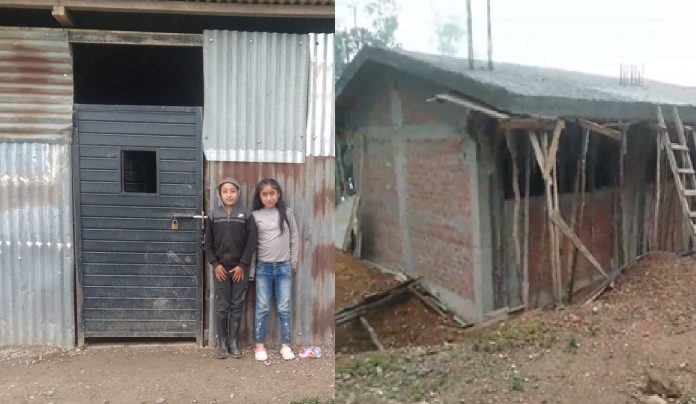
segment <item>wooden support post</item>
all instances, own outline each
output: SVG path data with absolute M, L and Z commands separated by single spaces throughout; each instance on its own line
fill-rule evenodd
M 523 296 L 522 263 L 522 249 L 521 245 L 519 224 L 520 220 L 520 205 L 521 201 L 519 185 L 519 171 L 517 159 L 517 151 L 515 139 L 509 132 L 506 135 L 506 144 L 511 157 L 512 169 L 512 186 L 514 195 L 513 218 L 513 232 L 515 259 L 515 268 L 517 276 L 519 289 L 519 295 Z
M 523 295 L 522 293 L 524 307 L 529 308 L 529 214 L 530 192 L 531 162 L 531 155 L 532 151 L 530 142 L 526 142 L 525 163 L 525 180 L 524 221 L 523 235 L 524 237 L 524 252 L 523 275 Z
M 545 182 L 545 190 L 548 220 L 549 224 L 549 233 L 550 247 L 549 251 L 552 270 L 553 293 L 556 304 L 562 304 L 562 279 L 560 259 L 559 233 L 551 218 L 554 212 L 559 212 L 558 184 L 556 180 L 556 154 L 560 139 L 561 132 L 564 127 L 564 122 L 560 119 L 555 126 L 553 137 L 550 146 L 548 140 L 548 134 L 544 133 L 543 137 L 544 141 L 541 147 L 536 136 L 532 131 L 528 134 L 536 156 L 537 162 L 544 178 Z
M 653 218 L 653 228 L 651 229 L 650 250 L 655 250 L 659 249 L 659 235 L 658 231 L 661 193 L 661 165 L 662 135 L 659 128 L 656 133 L 656 161 L 655 196 Z
M 554 250 L 555 256 L 557 276 L 558 283 L 556 287 L 559 301 L 563 304 L 563 274 L 561 262 L 561 239 L 558 227 L 553 225 L 556 246 Z M 552 166 L 550 176 L 552 180 L 553 198 L 553 213 L 558 213 L 560 216 L 560 206 L 558 186 L 558 177 L 556 159 L 555 151 L 554 154 L 550 162 Z
M 71 15 L 68 11 L 65 6 L 56 6 L 58 5 L 52 7 L 52 14 L 55 19 L 60 23 L 62 27 L 66 28 L 70 28 L 74 27 L 74 22 Z
M 619 235 L 619 244 L 621 248 L 621 256 L 617 266 L 623 266 L 628 260 L 628 247 L 627 243 L 630 238 L 624 233 L 628 231 L 624 218 L 625 218 L 625 187 L 625 156 L 627 152 L 627 131 L 628 127 L 623 127 L 621 131 L 620 167 L 619 188 L 619 207 L 618 212 L 620 220 Z
M 583 225 L 586 185 L 586 160 L 589 142 L 590 132 L 589 128 L 583 128 L 583 142 L 581 152 L 581 158 L 578 165 L 578 171 L 576 176 L 578 180 L 576 191 L 574 196 L 572 217 L 571 222 L 571 231 L 574 231 L 576 219 L 577 223 L 578 234 L 582 234 Z M 569 255 L 569 263 L 570 273 L 568 298 L 571 300 L 574 293 L 574 284 L 577 260 L 577 254 L 578 250 L 574 248 Z M 579 193 L 581 200 L 579 211 L 576 211 L 576 199 Z
M 367 320 L 362 316 L 358 317 L 362 325 L 368 333 L 370 337 L 372 342 L 379 351 L 384 351 L 385 349 L 383 345 L 380 342 L 378 338 L 377 334 L 374 330 L 369 324 Z
M 552 169 L 554 169 L 556 165 L 556 156 L 560 142 L 560 138 L 561 132 L 564 128 L 564 121 L 560 120 L 556 123 L 554 130 L 551 143 L 547 155 L 545 156 L 544 171 L 548 174 L 544 176 L 548 176 Z

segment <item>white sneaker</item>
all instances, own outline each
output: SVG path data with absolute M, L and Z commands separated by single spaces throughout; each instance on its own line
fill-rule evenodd
M 265 349 L 261 349 L 263 350 L 255 350 L 255 360 L 260 361 L 267 361 L 268 359 L 267 353 Z
M 280 352 L 284 360 L 291 360 L 295 358 L 295 356 L 291 348 L 287 346 L 281 348 Z

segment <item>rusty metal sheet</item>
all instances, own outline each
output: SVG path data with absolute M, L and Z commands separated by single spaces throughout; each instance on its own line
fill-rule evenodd
M 0 139 L 5 141 L 21 139 L 22 136 L 33 135 L 35 141 L 39 137 L 43 140 L 69 142 L 72 124 L 73 82 L 72 61 L 67 37 L 64 31 L 56 29 L 2 28 L 0 30 L 0 96 Z
M 215 189 L 217 182 L 227 176 L 235 176 L 242 184 L 242 200 L 247 207 L 252 207 L 253 189 L 262 178 L 275 178 L 281 183 L 287 205 L 295 211 L 300 234 L 301 245 L 298 271 L 293 284 L 293 344 L 333 344 L 334 332 L 334 298 L 335 294 L 334 273 L 335 249 L 333 243 L 334 221 L 334 171 L 335 165 L 333 157 L 307 157 L 304 164 L 289 164 L 230 162 L 207 162 L 207 210 L 219 202 Z M 254 295 L 253 286 L 249 290 L 242 330 L 242 341 L 253 343 Z M 267 342 L 273 344 L 279 341 L 277 314 L 272 310 L 268 320 Z M 215 335 L 212 318 L 213 313 L 209 312 L 209 337 Z M 208 268 L 208 283 L 213 282 L 212 268 Z M 214 298 L 214 291 L 210 288 L 210 303 Z

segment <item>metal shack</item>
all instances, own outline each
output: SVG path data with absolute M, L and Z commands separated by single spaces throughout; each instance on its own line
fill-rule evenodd
M 284 186 L 288 203 L 297 213 L 302 239 L 300 268 L 294 286 L 294 344 L 331 344 L 333 337 L 333 88 L 333 0 L 278 0 L 260 3 L 238 0 L 203 2 L 175 0 L 121 1 L 98 2 L 76 1 L 0 1 L 0 286 L 0 344 L 30 344 L 81 345 L 92 339 L 170 337 L 195 339 L 201 345 L 216 331 L 209 328 L 208 313 L 213 297 L 210 272 L 201 249 L 203 217 L 218 201 L 212 185 L 222 176 L 234 175 L 243 182 L 242 199 L 250 207 L 252 189 L 260 178 L 273 175 Z M 253 316 L 253 296 L 250 292 L 247 319 Z M 242 333 L 251 343 L 252 331 L 243 328 Z M 277 338 L 277 330 L 270 329 L 269 338 Z

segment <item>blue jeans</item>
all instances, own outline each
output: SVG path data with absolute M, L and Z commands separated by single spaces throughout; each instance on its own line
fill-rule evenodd
M 271 294 L 275 291 L 276 304 L 280 322 L 281 344 L 290 344 L 291 332 L 291 308 L 292 274 L 291 265 L 290 261 L 272 263 L 268 263 L 259 261 L 256 270 L 256 299 L 255 322 L 255 338 L 257 344 L 263 344 L 265 340 L 266 328 L 266 322 L 270 308 Z

